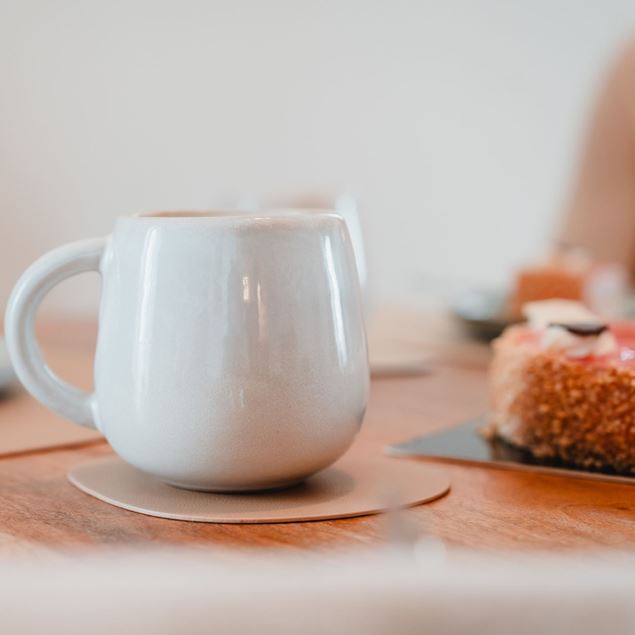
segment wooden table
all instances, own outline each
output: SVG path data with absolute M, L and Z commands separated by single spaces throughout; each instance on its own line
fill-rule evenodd
M 220 525 L 191 523 L 158 519 L 115 508 L 79 492 L 66 481 L 66 472 L 72 465 L 111 453 L 107 444 L 101 441 L 80 447 L 32 452 L 0 459 L 0 552 L 18 552 L 65 548 L 139 544 L 221 545 L 242 548 L 260 546 L 321 550 L 345 546 L 382 543 L 385 539 L 385 525 L 381 517 L 273 525 Z M 443 464 L 453 480 L 449 496 L 405 512 L 418 533 L 440 536 L 448 545 L 492 549 L 566 549 L 605 546 L 620 548 L 635 545 L 635 486 L 607 483 L 470 466 Z M 455 424 L 485 410 L 487 349 L 472 345 L 439 346 L 438 337 L 424 344 L 437 352 L 433 374 L 414 378 L 390 378 L 373 380 L 369 410 L 358 443 L 367 445 L 370 451 L 380 451 L 384 444 Z M 94 328 L 89 325 L 48 325 L 41 330 L 44 351 L 52 367 L 86 388 L 90 386 Z M 22 417 L 53 417 L 23 392 L 16 397 Z M 9 411 L 0 400 L 0 429 L 4 413 Z

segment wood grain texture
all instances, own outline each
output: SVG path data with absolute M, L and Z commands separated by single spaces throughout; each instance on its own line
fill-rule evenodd
M 212 525 L 157 519 L 112 507 L 79 492 L 66 481 L 66 471 L 73 465 L 111 452 L 105 442 L 77 448 L 34 452 L 0 459 L 0 551 L 26 551 L 75 547 L 88 548 L 109 545 L 147 545 L 154 544 L 221 545 L 243 548 L 260 546 L 318 550 L 344 546 L 378 544 L 386 539 L 385 521 L 380 517 L 275 525 Z M 635 546 L 635 486 L 585 481 L 563 476 L 552 476 L 444 463 L 453 483 L 450 495 L 434 502 L 403 512 L 420 535 L 432 534 L 441 537 L 450 545 L 492 549 L 560 549 Z M 380 452 L 383 445 L 469 419 L 485 409 L 485 354 L 470 349 L 467 364 L 462 364 L 456 346 L 451 357 L 438 359 L 433 374 L 422 377 L 374 380 L 367 417 L 357 443 L 368 452 Z M 94 327 L 61 327 L 50 324 L 43 332 L 45 351 L 54 367 L 67 368 L 71 357 L 76 365 L 72 375 L 90 377 Z M 21 416 L 44 416 L 34 401 L 29 409 L 22 409 Z M 0 420 L 4 405 L 0 400 Z

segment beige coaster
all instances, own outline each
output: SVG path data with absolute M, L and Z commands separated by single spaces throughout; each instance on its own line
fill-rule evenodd
M 431 467 L 416 461 L 388 459 L 380 455 L 367 457 L 351 451 L 334 465 L 308 479 L 304 484 L 284 490 L 247 494 L 217 494 L 182 490 L 163 483 L 130 466 L 117 457 L 95 460 L 72 469 L 68 476 L 71 483 L 86 493 L 110 504 L 147 515 L 179 520 L 220 523 L 276 523 L 343 518 L 379 513 L 392 506 L 408 507 L 433 500 L 448 492 L 450 484 L 446 473 L 436 467 Z

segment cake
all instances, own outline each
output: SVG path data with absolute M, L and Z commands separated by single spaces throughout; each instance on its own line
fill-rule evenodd
M 527 323 L 508 327 L 493 344 L 494 355 L 490 370 L 490 411 L 485 433 L 530 453 L 537 459 L 554 460 L 582 468 L 635 474 L 635 323 L 606 323 L 579 303 L 568 301 L 547 301 L 526 305 Z
M 614 314 L 619 312 L 624 301 L 627 287 L 627 276 L 624 268 L 616 264 L 601 264 L 593 262 L 588 256 L 578 250 L 570 249 L 556 254 L 541 262 L 519 269 L 516 273 L 507 307 L 508 313 L 513 319 L 521 319 L 523 306 L 527 303 L 551 299 L 560 299 L 576 301 L 604 314 Z

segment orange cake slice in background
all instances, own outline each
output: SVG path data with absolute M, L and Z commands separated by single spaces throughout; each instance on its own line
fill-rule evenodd
M 617 264 L 600 264 L 594 262 L 580 250 L 569 249 L 536 264 L 519 269 L 516 273 L 507 307 L 509 315 L 516 319 L 521 318 L 524 305 L 528 303 L 550 299 L 560 299 L 577 301 L 604 315 L 614 315 L 620 313 L 626 297 L 628 286 L 628 278 L 625 268 Z
M 545 301 L 526 305 L 527 323 L 510 327 L 493 343 L 494 355 L 490 370 L 490 405 L 489 422 L 485 432 L 515 446 L 527 450 L 538 459 L 555 459 L 584 468 L 609 470 L 621 473 L 635 473 L 635 323 L 605 323 L 579 303 L 567 301 Z

